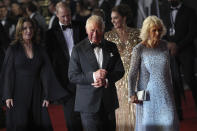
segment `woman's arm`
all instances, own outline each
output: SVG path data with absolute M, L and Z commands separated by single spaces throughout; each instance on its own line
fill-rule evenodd
M 2 67 L 1 74 L 1 82 L 2 94 L 3 92 L 2 97 L 3 101 L 5 101 L 7 107 L 10 108 L 14 105 L 13 101 L 13 97 L 12 94 L 13 96 L 14 81 L 15 77 L 14 72 L 15 74 L 14 65 L 14 51 L 12 46 L 11 46 L 7 49 L 6 53 Z
M 128 84 L 129 94 L 130 92 L 129 96 L 131 97 L 131 101 L 135 103 L 139 102 L 138 101 L 135 91 L 135 88 L 138 82 L 137 83 L 138 74 L 140 69 L 141 57 L 141 48 L 139 47 L 141 47 L 139 44 L 133 48 L 131 59 L 129 72 L 128 77 Z

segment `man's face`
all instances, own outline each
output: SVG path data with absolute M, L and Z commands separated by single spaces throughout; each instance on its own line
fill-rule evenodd
M 2 19 L 6 17 L 7 15 L 7 11 L 6 7 L 2 7 L 4 8 L 0 8 L 0 18 Z
M 71 24 L 71 13 L 69 9 L 64 8 L 60 7 L 57 11 L 57 14 L 56 14 L 59 20 L 62 24 L 67 25 Z
M 154 42 L 152 43 L 156 43 L 160 40 L 162 32 L 162 27 L 160 26 L 156 26 L 156 25 L 152 27 L 151 26 L 149 33 L 150 40 Z
M 11 10 L 14 15 L 16 16 L 20 14 L 20 10 L 21 10 L 19 5 L 15 3 L 14 2 L 11 6 Z
M 103 35 L 102 25 L 95 22 L 96 21 L 92 21 L 87 25 L 86 30 L 86 31 L 88 35 L 89 40 L 93 43 L 99 44 L 101 42 Z

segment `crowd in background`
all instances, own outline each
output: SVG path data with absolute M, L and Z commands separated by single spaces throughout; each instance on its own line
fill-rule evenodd
M 134 27 L 141 28 L 143 20 L 148 16 L 153 15 L 159 16 L 164 14 L 163 13 L 168 5 L 167 0 L 151 0 L 147 1 L 143 0 L 62 0 L 63 1 L 64 1 L 70 5 L 72 16 L 72 20 L 80 21 L 81 22 L 85 24 L 86 20 L 91 14 L 93 10 L 97 9 L 101 9 L 103 10 L 105 14 L 104 19 L 105 19 L 106 29 L 104 30 L 108 31 L 112 28 L 111 17 L 111 9 L 115 6 L 119 5 L 120 4 L 127 4 L 130 8 L 132 13 L 128 16 L 127 21 L 129 27 Z M 45 21 L 47 20 L 45 18 L 49 16 L 43 16 L 42 8 L 38 0 L 1 0 L 0 3 L 0 19 L 1 23 L 4 27 L 6 32 L 10 39 L 10 40 L 14 40 L 15 27 L 19 17 L 25 16 L 29 16 L 30 18 L 34 16 L 34 20 L 35 18 L 38 24 L 38 25 L 41 29 L 41 34 L 44 35 L 44 32 L 52 27 L 52 23 L 55 17 L 55 6 L 57 2 L 61 0 L 49 0 L 48 3 L 48 15 L 50 16 L 50 20 Z M 189 0 L 191 1 L 184 1 L 183 3 L 188 6 L 194 9 L 195 12 L 197 12 L 196 5 L 195 1 Z M 36 13 L 36 15 L 32 14 Z
M 109 41 L 116 43 L 125 70 L 125 75 L 121 80 L 116 83 L 116 85 L 123 88 L 117 88 L 120 107 L 116 113 L 116 120 L 120 125 L 127 123 L 128 127 L 116 127 L 119 129 L 127 128 L 134 129 L 135 121 L 135 110 L 132 104 L 128 105 L 127 100 L 129 95 L 127 82 L 130 64 L 131 53 L 134 46 L 141 42 L 139 37 L 140 31 L 144 20 L 149 16 L 154 15 L 162 19 L 167 29 L 167 33 L 163 39 L 169 41 L 169 48 L 171 52 L 171 58 L 170 56 L 172 76 L 177 113 L 180 121 L 183 119 L 182 114 L 182 110 L 180 101 L 183 95 L 184 98 L 184 91 L 183 84 L 186 83 L 191 88 L 196 105 L 197 105 L 197 91 L 193 88 L 195 79 L 192 75 L 197 71 L 196 66 L 197 33 L 194 31 L 189 32 L 185 26 L 184 30 L 179 30 L 183 33 L 179 35 L 176 31 L 178 38 L 174 37 L 174 31 L 168 32 L 171 29 L 175 29 L 172 17 L 170 21 L 167 17 L 168 12 L 167 9 L 172 10 L 169 5 L 168 0 L 62 0 L 64 2 L 69 6 L 71 13 L 72 28 L 75 28 L 75 20 L 78 25 L 78 28 L 81 35 L 73 40 L 74 43 L 79 42 L 86 37 L 85 29 L 86 21 L 91 15 L 98 15 L 102 17 L 105 23 L 105 32 L 104 38 Z M 36 24 L 37 31 L 41 45 L 45 47 L 53 65 L 57 61 L 50 58 L 55 56 L 49 51 L 62 55 L 62 54 L 54 49 L 57 48 L 48 44 L 59 40 L 51 37 L 55 35 L 55 30 L 61 21 L 60 14 L 57 14 L 57 9 L 56 4 L 61 1 L 61 0 L 49 0 L 48 6 L 48 10 L 50 17 L 49 21 L 41 12 L 41 5 L 39 5 L 39 0 L 0 0 L 0 32 L 1 36 L 0 47 L 1 45 L 0 51 L 3 55 L 0 54 L 0 67 L 1 67 L 7 47 L 14 40 L 16 40 L 16 31 L 18 20 L 22 17 L 27 17 L 33 20 Z M 183 6 L 187 8 L 183 15 L 188 15 L 188 21 L 190 21 L 190 15 L 195 20 L 191 20 L 192 25 L 191 29 L 197 27 L 197 23 L 193 24 L 192 21 L 196 21 L 197 17 L 196 14 L 197 10 L 191 6 L 192 0 L 188 1 L 183 1 Z M 60 73 L 60 78 L 57 75 L 58 79 L 64 79 L 60 72 L 57 71 L 59 67 L 55 69 L 55 74 Z M 175 49 L 174 43 L 184 43 Z M 62 64 L 62 69 L 69 67 L 67 64 L 63 65 L 60 61 L 58 64 Z M 184 42 L 194 45 L 189 47 Z M 185 36 L 185 41 L 179 38 Z M 188 59 L 187 63 L 181 59 Z M 189 61 L 188 57 L 192 59 L 194 61 Z M 65 104 L 63 108 L 68 108 Z M 178 53 L 183 54 L 179 57 Z M 186 78 L 182 79 L 183 74 Z M 120 5 L 124 5 L 121 7 L 116 7 Z M 129 119 L 125 119 L 127 115 Z M 60 80 L 60 85 L 63 85 Z M 122 45 L 123 42 L 126 45 Z M 68 56 L 71 55 L 71 51 Z M 192 70 L 186 70 L 192 68 Z M 4 117 L 0 117 L 1 120 Z M 182 19 L 179 20 L 183 22 Z M 66 69 L 66 73 L 68 73 Z

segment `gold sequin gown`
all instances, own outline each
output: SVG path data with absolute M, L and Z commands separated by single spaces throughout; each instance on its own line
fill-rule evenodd
M 125 74 L 123 78 L 116 83 L 117 90 L 119 102 L 120 107 L 116 110 L 116 131 L 134 131 L 135 121 L 135 105 L 128 102 L 128 76 L 130 65 L 130 60 L 133 47 L 140 42 L 139 35 L 139 30 L 127 27 L 127 31 L 129 32 L 129 36 L 127 41 L 125 42 L 127 43 L 122 43 L 115 29 L 113 29 L 110 31 L 105 33 L 104 38 L 105 36 L 105 39 L 114 43 L 116 43 L 117 46 L 123 63 L 125 71 Z

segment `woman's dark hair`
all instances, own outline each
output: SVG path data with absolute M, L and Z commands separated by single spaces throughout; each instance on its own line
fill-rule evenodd
M 40 39 L 38 32 L 38 29 L 36 24 L 35 21 L 27 17 L 21 17 L 21 19 L 20 17 L 16 26 L 15 41 L 14 39 L 13 44 L 19 42 L 23 43 L 22 33 L 23 29 L 23 24 L 26 22 L 30 22 L 32 24 L 33 30 L 33 35 L 32 42 L 35 43 L 39 43 Z
M 120 14 L 122 17 L 126 17 L 126 22 L 128 25 L 134 22 L 132 22 L 133 20 L 132 21 L 133 16 L 131 10 L 129 6 L 125 4 L 121 4 L 112 8 L 112 12 L 116 12 Z

